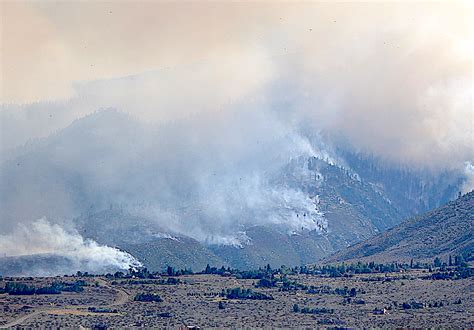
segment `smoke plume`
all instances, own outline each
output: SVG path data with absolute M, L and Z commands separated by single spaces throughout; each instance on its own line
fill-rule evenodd
M 0 235 L 0 254 L 4 257 L 32 255 L 38 254 L 39 255 L 45 254 L 63 257 L 69 262 L 68 268 L 63 270 L 62 274 L 69 273 L 73 270 L 87 271 L 91 273 L 102 273 L 112 270 L 126 270 L 130 267 L 137 267 L 142 264 L 133 257 L 127 253 L 111 247 L 101 245 L 89 239 L 85 239 L 76 232 L 67 231 L 57 224 L 53 224 L 44 218 L 32 222 L 18 224 L 14 231 L 5 235 Z M 34 271 L 34 265 L 31 265 L 30 274 Z M 54 269 L 54 264 L 50 266 Z
M 316 202 L 318 196 L 304 196 L 296 186 L 310 177 L 303 167 L 298 167 L 298 158 L 318 157 L 338 166 L 346 166 L 333 150 L 339 147 L 376 156 L 392 164 L 435 173 L 451 170 L 469 174 L 473 164 L 472 59 L 472 14 L 463 3 L 288 3 L 284 4 L 218 3 L 187 4 L 154 2 L 60 3 L 5 3 L 0 4 L 6 13 L 2 36 L 4 47 L 2 82 L 2 108 L 0 112 L 0 222 L 6 233 L 0 239 L 0 254 L 65 252 L 77 261 L 96 254 L 90 268 L 102 261 L 121 268 L 134 261 L 122 252 L 87 241 L 73 232 L 72 219 L 96 210 L 125 205 L 125 209 L 138 209 L 157 229 L 189 235 L 202 242 L 239 245 L 247 240 L 243 229 L 250 225 L 276 225 L 288 232 L 326 229 L 327 223 Z M 298 176 L 283 181 L 281 177 L 289 165 Z M 20 219 L 33 219 L 47 217 L 27 228 Z M 472 180 L 466 180 L 464 191 L 472 189 Z M 47 239 L 58 234 L 58 240 Z M 118 111 L 102 111 L 111 107 Z

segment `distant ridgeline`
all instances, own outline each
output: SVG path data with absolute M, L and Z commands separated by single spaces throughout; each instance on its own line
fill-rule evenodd
M 405 165 L 396 166 L 372 156 L 340 149 L 337 151 L 347 163 L 351 169 L 357 173 L 363 180 L 380 185 L 383 189 L 384 193 L 399 210 L 404 218 L 424 213 L 440 206 L 456 197 L 459 192 L 461 186 L 466 179 L 462 176 L 449 171 L 445 171 L 437 175 L 433 175 L 419 170 L 413 169 Z
M 422 267 L 427 268 L 460 267 L 473 260 L 474 243 L 473 236 L 474 212 L 474 192 L 470 192 L 447 204 L 424 215 L 410 219 L 395 227 L 364 242 L 357 244 L 339 252 L 325 260 L 325 264 L 347 262 L 342 266 L 322 266 L 318 268 L 302 266 L 298 270 L 305 272 L 310 270 L 325 275 L 333 276 L 354 273 L 394 271 L 404 269 L 407 264 L 410 268 Z M 36 256 L 12 257 L 0 257 L 0 275 L 7 276 L 16 276 L 26 274 L 35 275 L 35 269 L 41 272 L 37 276 L 53 275 L 43 271 L 59 271 L 73 267 L 69 260 L 63 257 L 47 255 Z M 249 264 L 240 271 L 236 271 L 237 267 L 232 267 L 222 262 L 216 257 L 213 263 L 225 264 L 220 269 L 208 267 L 202 273 L 209 274 L 229 274 L 237 276 L 257 276 L 263 272 L 244 269 L 252 269 Z M 166 275 L 176 276 L 194 273 L 190 268 L 182 267 L 180 271 L 168 266 Z M 192 252 L 197 250 L 187 249 L 186 258 L 168 258 L 168 264 L 173 264 L 176 260 L 179 268 L 185 260 L 192 257 Z M 185 240 L 164 239 L 160 241 L 166 245 L 170 254 L 174 244 L 187 244 Z M 203 257 L 200 263 L 204 263 L 209 258 Z M 156 265 L 155 269 L 167 268 Z M 149 250 L 152 258 L 154 250 Z M 455 273 L 448 277 L 457 277 Z M 204 248 L 196 242 L 198 247 Z
M 244 241 L 238 246 L 206 243 L 180 233 L 169 233 L 164 229 L 153 231 L 152 222 L 146 215 L 146 209 L 150 207 L 149 203 L 110 205 L 103 211 L 92 211 L 75 220 L 83 236 L 92 238 L 100 243 L 118 247 L 130 253 L 150 269 L 159 270 L 171 264 L 181 268 L 188 267 L 200 269 L 208 263 L 225 265 L 241 269 L 252 269 L 266 263 L 276 266 L 284 264 L 306 264 L 318 261 L 348 246 L 369 238 L 399 224 L 404 218 L 425 212 L 448 201 L 455 197 L 463 180 L 455 175 L 446 173 L 437 178 L 431 177 L 425 178 L 419 174 L 407 170 L 378 167 L 375 161 L 353 158 L 351 164 L 363 170 L 360 175 L 338 166 L 330 164 L 320 159 L 302 157 L 291 162 L 281 171 L 281 175 L 275 179 L 279 185 L 290 187 L 313 200 L 328 226 L 319 231 L 302 230 L 290 234 L 287 229 L 266 225 L 256 225 L 243 228 Z M 439 251 L 435 251 L 428 258 L 436 256 Z M 295 212 L 295 217 L 307 215 Z
M 409 219 L 389 230 L 373 237 L 361 243 L 356 244 L 335 254 L 327 259 L 327 262 L 356 261 L 374 261 L 379 262 L 400 261 L 408 261 L 412 258 L 423 261 L 428 261 L 438 257 L 452 264 L 454 256 L 470 262 L 474 259 L 474 190 L 445 205 L 417 217 Z
M 164 141 L 178 131 L 186 132 L 190 122 L 181 122 L 154 130 L 125 114 L 114 111 L 101 111 L 80 119 L 38 143 L 20 149 L 2 164 L 0 194 L 0 218 L 8 224 L 17 224 L 16 215 L 21 214 L 21 219 L 34 220 L 40 218 L 70 220 L 83 238 L 95 240 L 98 244 L 111 246 L 129 252 L 151 270 L 160 270 L 169 265 L 202 269 L 209 263 L 250 270 L 269 263 L 273 266 L 313 263 L 353 244 L 360 242 L 397 225 L 405 219 L 442 205 L 456 197 L 464 179 L 459 172 L 445 172 L 434 175 L 429 171 L 388 164 L 376 158 L 333 148 L 331 141 L 318 148 L 321 138 L 309 142 L 310 152 L 290 150 L 287 156 L 278 147 L 275 153 L 283 158 L 274 162 L 275 154 L 258 153 L 259 164 L 253 164 L 253 155 L 234 168 L 226 169 L 226 164 L 212 158 L 208 166 L 209 156 L 192 147 L 193 135 L 182 141 L 183 150 L 178 152 L 161 143 L 146 144 L 142 141 Z M 1 259 L 0 272 L 6 274 L 28 274 L 17 271 L 45 261 L 40 257 L 28 259 Z M 54 269 L 78 270 L 68 266 L 68 260 L 56 259 L 52 265 L 63 265 Z M 32 194 L 11 194 L 20 183 L 23 190 Z M 206 185 L 205 190 L 196 183 L 196 174 Z M 47 274 L 48 266 L 33 274 Z M 31 198 L 35 200 L 34 205 L 24 208 Z M 436 251 L 428 258 L 445 254 Z M 255 172 L 242 165 L 254 165 Z M 154 157 L 162 152 L 166 157 Z

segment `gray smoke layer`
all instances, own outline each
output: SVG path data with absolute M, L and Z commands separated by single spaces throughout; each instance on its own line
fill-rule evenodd
M 122 113 L 110 110 L 97 113 L 77 122 L 51 139 L 33 153 L 5 165 L 8 170 L 2 173 L 5 182 L 21 184 L 20 194 L 7 194 L 8 185 L 4 187 L 2 216 L 8 229 L 18 218 L 27 219 L 40 215 L 67 225 L 64 220 L 87 212 L 119 207 L 148 219 L 151 228 L 190 236 L 204 243 L 240 245 L 246 242 L 245 228 L 254 225 L 274 225 L 289 233 L 304 230 L 325 230 L 327 223 L 317 207 L 317 197 L 304 194 L 298 187 L 291 184 L 292 180 L 310 180 L 312 174 L 296 159 L 314 157 L 334 162 L 316 134 L 312 139 L 299 133 L 298 123 L 285 122 L 267 104 L 257 101 L 246 105 L 246 110 L 235 104 L 236 111 L 196 115 L 191 118 L 164 125 L 151 124 L 147 125 Z M 293 166 L 290 172 L 298 178 L 283 180 L 285 168 Z
M 169 58 L 181 58 L 189 51 L 186 44 L 200 50 L 199 56 L 168 65 L 155 64 L 162 69 L 141 75 L 132 75 L 116 79 L 98 79 L 91 83 L 79 82 L 67 87 L 73 91 L 70 98 L 63 101 L 41 102 L 19 106 L 5 104 L 0 114 L 2 150 L 21 145 L 30 139 L 47 135 L 70 124 L 74 120 L 102 108 L 113 107 L 148 121 L 164 123 L 202 113 L 229 111 L 229 105 L 239 102 L 243 107 L 253 99 L 264 99 L 287 112 L 290 120 L 309 121 L 317 127 L 350 142 L 352 148 L 375 154 L 393 162 L 442 170 L 447 167 L 460 169 L 473 158 L 472 133 L 472 11 L 460 3 L 426 3 L 282 4 L 278 6 L 240 5 L 192 6 L 206 19 L 196 20 L 188 16 L 185 6 L 144 4 L 143 8 L 134 6 L 122 14 L 140 16 L 140 10 L 153 10 L 157 18 L 130 27 L 129 33 L 117 32 L 137 47 L 135 35 L 158 38 L 163 44 L 158 53 L 145 53 L 139 59 L 149 63 L 148 55 L 158 59 L 163 52 Z M 65 5 L 58 7 L 51 19 L 59 25 L 70 19 L 74 21 L 77 12 Z M 161 16 L 181 18 L 176 25 Z M 206 31 L 216 31 L 215 39 L 207 37 Z M 81 59 L 72 58 L 71 65 Z
M 11 233 L 0 236 L 0 255 L 3 257 L 18 257 L 32 255 L 50 255 L 64 258 L 67 262 L 67 266 L 62 269 L 51 265 L 48 271 L 48 265 L 43 265 L 44 271 L 39 271 L 34 264 L 30 265 L 27 274 L 45 274 L 52 275 L 69 273 L 73 270 L 86 271 L 90 273 L 102 273 L 113 270 L 126 270 L 132 267 L 137 267 L 141 266 L 140 262 L 127 253 L 111 247 L 100 245 L 94 241 L 89 239 L 85 239 L 75 231 L 67 231 L 57 224 L 53 224 L 44 218 L 31 222 L 17 225 Z
M 15 248 L 14 237 L 23 235 L 16 224 L 46 216 L 54 228 L 57 224 L 72 231 L 74 217 L 117 205 L 146 217 L 157 229 L 189 235 L 203 242 L 238 245 L 245 243 L 245 228 L 251 225 L 276 225 L 288 232 L 325 229 L 327 225 L 317 205 L 317 196 L 305 197 L 295 185 L 309 179 L 309 174 L 297 164 L 300 158 L 316 157 L 341 166 L 346 166 L 332 151 L 332 143 L 344 143 L 352 150 L 373 154 L 393 164 L 402 164 L 416 169 L 440 172 L 449 168 L 472 174 L 473 153 L 472 136 L 472 59 L 464 49 L 472 38 L 464 20 L 454 20 L 443 5 L 412 6 L 392 5 L 329 6 L 316 4 L 264 11 L 250 18 L 263 25 L 248 24 L 238 35 L 238 47 L 231 43 L 194 61 L 124 77 L 76 82 L 71 97 L 66 100 L 19 105 L 3 104 L 0 114 L 1 135 L 0 222 L 6 233 L 0 252 Z M 298 176 L 284 180 L 288 167 Z M 248 11 L 235 11 L 236 18 L 248 17 Z M 472 190 L 472 180 L 467 180 L 463 190 Z M 36 251 L 35 245 L 27 245 L 23 252 Z M 97 111 L 111 106 L 119 111 Z

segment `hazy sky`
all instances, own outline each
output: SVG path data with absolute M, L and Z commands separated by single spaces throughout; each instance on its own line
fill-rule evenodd
M 191 3 L 167 3 L 155 1 L 119 2 L 48 1 L 22 2 L 2 1 L 2 102 L 29 102 L 70 96 L 72 82 L 122 76 L 158 68 L 180 65 L 205 59 L 215 60 L 217 65 L 233 65 L 245 68 L 245 58 L 264 61 L 269 57 L 295 52 L 318 58 L 335 57 L 347 62 L 352 55 L 361 56 L 367 47 L 379 47 L 381 57 L 388 51 L 404 56 L 414 50 L 410 40 L 415 36 L 418 42 L 434 47 L 431 43 L 437 43 L 437 50 L 446 53 L 441 55 L 455 57 L 472 56 L 472 7 L 466 2 L 447 1 L 443 3 L 386 2 L 342 4 L 328 3 L 220 3 L 199 2 Z M 431 54 L 433 62 L 441 54 Z M 344 44 L 338 44 L 344 38 Z
M 12 2 L 2 1 L 1 6 L 1 89 L 3 137 L 2 147 L 23 143 L 30 138 L 44 136 L 101 107 L 113 106 L 147 120 L 177 119 L 197 112 L 221 110 L 229 104 L 256 95 L 273 98 L 278 84 L 277 97 L 286 98 L 290 109 L 299 117 L 303 114 L 326 130 L 344 135 L 356 148 L 379 154 L 392 160 L 427 163 L 454 158 L 456 164 L 472 159 L 473 120 L 472 101 L 472 7 L 468 1 L 343 3 L 327 2 L 301 3 L 244 2 L 240 3 L 208 2 L 181 3 L 149 1 L 125 2 L 76 2 L 64 1 Z M 52 108 L 48 102 L 62 102 L 66 114 L 42 115 L 55 120 L 40 120 L 42 112 L 29 105 L 33 101 L 40 108 Z M 135 83 L 118 83 L 112 79 L 157 70 L 154 79 L 140 79 Z M 98 80 L 96 85 L 84 84 Z M 27 104 L 18 108 L 13 104 Z M 83 101 L 74 103 L 75 97 Z
M 276 180 L 291 158 L 332 155 L 332 147 L 321 138 L 349 144 L 353 151 L 365 151 L 392 162 L 419 168 L 468 170 L 464 191 L 474 188 L 473 110 L 472 105 L 473 14 L 470 2 L 286 2 L 147 2 L 47 1 L 0 1 L 1 34 L 0 109 L 0 219 L 3 229 L 10 227 L 11 236 L 0 235 L 0 253 L 79 251 L 78 260 L 98 249 L 116 264 L 128 256 L 83 240 L 75 231 L 67 232 L 56 226 L 88 210 L 91 203 L 106 207 L 111 203 L 134 202 L 146 204 L 157 224 L 178 233 L 192 232 L 195 239 L 216 243 L 241 244 L 235 233 L 242 225 L 270 223 L 296 229 L 320 230 L 328 225 L 312 199 L 293 187 Z M 30 241 L 32 237 L 40 237 L 31 245 L 13 246 L 16 241 Z M 61 240 L 50 243 L 51 233 L 59 233 Z M 119 111 L 94 112 L 111 107 Z M 295 210 L 309 217 L 294 217 Z

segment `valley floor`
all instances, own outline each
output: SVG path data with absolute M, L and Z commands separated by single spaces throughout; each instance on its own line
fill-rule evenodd
M 88 283 L 83 292 L 67 292 L 51 295 L 16 295 L 0 294 L 0 327 L 79 327 L 105 326 L 109 327 L 152 326 L 178 327 L 183 325 L 205 327 L 426 327 L 474 327 L 474 277 L 457 280 L 440 280 L 424 279 L 426 270 L 409 270 L 403 273 L 363 274 L 347 278 L 332 278 L 306 274 L 290 275 L 289 279 L 310 289 L 295 288 L 285 292 L 281 287 L 255 288 L 257 280 L 241 279 L 216 275 L 188 275 L 179 277 L 181 284 L 165 285 L 158 280 L 110 279 L 104 277 L 6 278 L 0 281 L 19 281 L 33 285 L 48 284 L 55 280 L 66 281 L 84 280 Z M 273 296 L 273 300 L 230 299 L 220 292 L 224 290 L 238 287 Z M 162 302 L 147 302 L 133 301 L 137 293 L 153 293 L 161 296 Z

